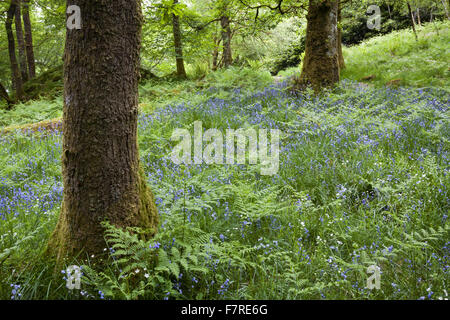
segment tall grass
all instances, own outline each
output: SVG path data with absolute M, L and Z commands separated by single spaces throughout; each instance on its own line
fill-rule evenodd
M 341 74 L 343 78 L 358 81 L 365 77 L 376 76 L 371 82 L 377 85 L 384 85 L 393 80 L 400 80 L 400 85 L 420 87 L 427 87 L 432 86 L 450 88 L 450 71 L 449 67 L 450 55 L 449 45 L 450 41 L 450 22 L 443 22 L 429 23 L 422 27 L 418 27 L 418 40 L 417 42 L 411 30 L 405 30 L 393 32 L 387 35 L 372 38 L 357 46 L 344 48 L 344 55 L 346 62 L 346 67 Z

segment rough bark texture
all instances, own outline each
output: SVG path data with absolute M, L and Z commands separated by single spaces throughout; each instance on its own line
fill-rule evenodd
M 31 22 L 29 14 L 30 0 L 23 0 L 23 9 L 22 11 L 24 27 L 25 37 L 26 51 L 28 67 L 29 75 L 30 79 L 34 78 L 36 74 L 35 67 L 34 50 L 33 46 L 32 33 Z
M 96 1 L 92 0 L 68 0 L 67 5 L 77 4 L 81 8 L 82 18 L 82 29 L 67 30 L 64 60 L 64 83 L 63 148 L 62 165 L 64 189 L 64 200 L 59 220 L 48 246 L 49 252 L 57 255 L 57 261 L 81 252 L 89 255 L 102 253 L 105 246 L 101 222 L 106 220 L 117 227 L 142 227 L 145 231 L 145 239 L 155 235 L 158 222 L 158 215 L 151 190 L 147 186 L 145 177 L 139 163 L 137 137 L 139 59 L 141 39 L 142 14 L 139 0 Z
M 184 64 L 182 40 L 180 23 L 179 18 L 177 15 L 173 14 L 172 20 L 173 24 L 173 28 L 174 42 L 176 59 L 177 75 L 177 76 L 181 78 L 185 78 L 187 77 Z M 173 3 L 176 4 L 178 3 L 178 0 L 173 0 Z
M 225 68 L 229 67 L 232 63 L 231 39 L 231 35 L 230 20 L 228 16 L 222 16 L 220 20 L 221 24 L 222 31 L 221 31 L 223 46 L 223 65 Z
M 315 92 L 319 92 L 322 88 L 331 86 L 340 81 L 339 77 L 338 44 L 338 30 L 337 26 L 338 6 L 338 0 L 332 0 L 322 1 L 320 0 L 310 0 L 308 9 L 305 56 L 303 62 L 302 72 L 299 80 L 296 85 L 297 89 L 302 89 L 307 86 L 311 86 Z
M 14 36 L 12 28 L 12 23 L 15 15 L 17 4 L 17 0 L 12 0 L 9 8 L 7 12 L 7 16 L 5 26 L 7 34 L 8 42 L 8 48 L 11 68 L 12 84 L 13 88 L 16 92 L 16 99 L 20 100 L 23 96 L 23 85 L 18 63 L 17 61 Z
M 26 55 L 26 50 L 24 37 L 22 25 L 21 2 L 21 0 L 18 0 L 15 13 L 15 25 L 17 41 L 18 46 L 19 60 L 20 69 L 23 82 L 26 82 L 28 79 L 28 71 Z
M 342 10 L 341 5 L 339 2 L 338 15 L 338 38 L 337 42 L 338 48 L 338 59 L 340 71 L 341 70 L 345 68 L 345 62 L 343 54 L 342 45 L 342 28 L 341 24 L 342 18 Z

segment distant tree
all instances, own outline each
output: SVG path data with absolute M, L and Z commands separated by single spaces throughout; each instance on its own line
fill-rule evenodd
M 29 77 L 30 79 L 35 77 L 36 73 L 35 60 L 34 53 L 33 40 L 31 24 L 30 16 L 29 12 L 30 8 L 30 0 L 23 0 L 23 8 L 22 13 L 24 26 L 25 38 L 25 45 L 27 58 Z
M 175 11 L 172 15 L 173 30 L 174 40 L 174 45 L 176 58 L 177 76 L 181 78 L 185 78 L 187 77 L 184 64 L 183 52 L 182 37 L 179 15 Z M 174 7 L 178 4 L 178 0 L 173 0 Z
M 232 57 L 231 40 L 232 36 L 230 25 L 230 20 L 229 16 L 226 14 L 226 8 L 224 8 L 224 10 L 225 14 L 220 18 L 221 30 L 221 35 L 223 47 L 223 65 L 226 69 L 228 67 L 232 64 L 233 60 Z
M 411 18 L 412 26 L 413 31 L 416 39 L 416 41 L 418 41 L 418 37 L 416 29 L 416 25 L 413 13 L 411 7 L 411 5 L 409 1 L 406 2 L 407 5 L 409 14 Z
M 24 83 L 29 79 L 28 70 L 26 55 L 25 41 L 23 32 L 22 21 L 22 13 L 21 6 L 22 0 L 17 0 L 14 24 L 15 22 L 16 35 L 18 47 L 19 59 L 19 63 L 22 79 Z
M 6 20 L 5 25 L 8 41 L 8 49 L 10 61 L 12 81 L 12 86 L 16 93 L 16 99 L 20 100 L 23 96 L 23 83 L 21 74 L 17 60 L 14 34 L 12 28 L 12 22 L 13 22 L 18 4 L 18 0 L 11 0 L 10 5 L 7 11 L 7 16 Z

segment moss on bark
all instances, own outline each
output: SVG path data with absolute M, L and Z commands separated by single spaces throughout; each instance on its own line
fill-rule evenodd
M 309 5 L 307 19 L 307 24 L 306 47 L 301 76 L 294 86 L 294 89 L 303 89 L 307 87 L 312 87 L 316 93 L 325 87 L 330 87 L 339 81 L 339 76 L 338 45 L 338 30 L 337 26 L 338 4 L 338 0 L 328 0 L 324 1 L 310 0 Z
M 137 227 L 143 230 L 143 236 L 149 238 L 157 232 L 158 216 L 152 193 L 147 185 L 144 173 L 140 166 L 137 140 L 138 94 L 142 17 L 140 1 L 134 0 L 97 1 L 79 0 L 77 4 L 83 14 L 83 28 L 67 31 L 64 62 L 63 154 L 62 159 L 62 170 L 64 189 L 63 207 L 55 230 L 49 242 L 47 253 L 55 257 L 59 265 L 66 257 L 72 258 L 81 253 L 85 256 L 102 255 L 106 246 L 102 222 L 107 221 L 112 225 L 120 228 Z
M 128 212 L 123 215 L 126 219 L 119 220 L 114 218 L 116 215 L 114 209 L 109 212 L 102 213 L 104 220 L 99 220 L 93 225 L 88 226 L 91 231 L 96 231 L 94 234 L 95 241 L 86 238 L 82 239 L 74 233 L 70 226 L 70 216 L 74 216 L 74 212 L 68 213 L 63 203 L 58 221 L 47 245 L 46 254 L 49 258 L 55 259 L 56 265 L 61 266 L 65 261 L 69 261 L 79 256 L 89 256 L 94 255 L 100 258 L 104 253 L 104 248 L 106 248 L 106 242 L 97 240 L 103 239 L 104 227 L 101 225 L 103 221 L 108 221 L 113 225 L 120 228 L 137 227 L 143 231 L 139 234 L 145 241 L 151 238 L 156 234 L 159 222 L 159 215 L 155 203 L 153 194 L 146 182 L 144 170 L 140 167 L 138 180 L 139 200 L 139 206 L 137 211 L 132 205 Z

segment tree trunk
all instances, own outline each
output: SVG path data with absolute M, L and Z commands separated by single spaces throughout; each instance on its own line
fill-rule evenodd
M 89 0 L 77 0 L 82 14 L 82 29 L 67 30 L 64 58 L 63 158 L 62 167 L 64 190 L 64 199 L 59 220 L 48 246 L 48 253 L 56 255 L 58 263 L 66 256 L 70 257 L 80 252 L 87 254 L 101 254 L 106 246 L 103 236 L 104 229 L 100 223 L 106 220 L 118 227 L 141 227 L 144 231 L 143 236 L 147 238 L 155 234 L 158 222 L 158 215 L 151 190 L 147 186 L 145 176 L 139 162 L 137 139 L 138 95 L 142 17 L 140 0 L 93 1 Z M 67 0 L 68 6 L 73 0 Z
M 420 8 L 417 8 L 416 11 L 417 21 L 419 26 L 421 27 L 421 21 L 420 12 Z
M 17 41 L 18 46 L 19 60 L 20 69 L 23 82 L 26 82 L 28 79 L 28 70 L 26 56 L 26 50 L 24 37 L 22 25 L 21 4 L 21 0 L 18 0 L 15 13 L 15 25 Z
M 180 25 L 179 18 L 177 15 L 173 14 L 173 30 L 174 40 L 175 50 L 176 60 L 177 72 L 177 76 L 181 78 L 187 78 L 187 77 L 184 65 L 183 53 L 182 44 L 181 29 Z M 178 0 L 173 0 L 174 5 L 178 3 Z
M 416 41 L 418 41 L 418 36 L 416 31 L 414 15 L 413 15 L 411 7 L 409 2 L 407 2 L 407 5 L 410 17 L 411 17 L 412 24 L 412 28 L 415 36 Z
M 444 0 L 441 0 L 442 4 L 444 8 L 445 12 L 446 15 L 448 20 L 450 20 L 450 15 L 449 10 Z M 449 4 L 450 6 L 450 1 Z
M 12 77 L 12 86 L 16 93 L 16 99 L 21 100 L 23 96 L 23 84 L 16 56 L 15 41 L 13 32 L 12 27 L 12 23 L 15 15 L 17 4 L 17 0 L 12 0 L 9 8 L 7 12 L 7 16 L 5 24 L 7 34 L 8 42 L 8 48 L 11 67 Z
M 337 42 L 338 48 L 338 59 L 340 71 L 341 70 L 345 68 L 345 62 L 342 49 L 342 27 L 341 23 L 342 19 L 342 11 L 341 4 L 339 1 L 338 16 L 338 38 Z
M 221 31 L 223 47 L 223 64 L 225 68 L 229 67 L 232 63 L 231 39 L 231 35 L 230 20 L 228 16 L 222 16 L 220 20 L 221 24 L 222 31 Z
M 298 85 L 300 89 L 311 85 L 315 92 L 319 92 L 324 87 L 330 87 L 339 81 L 339 66 L 337 45 L 338 39 L 337 17 L 338 15 L 338 0 L 328 0 L 324 1 L 316 0 L 310 0 L 307 17 L 306 46 L 302 70 Z
M 215 35 L 213 40 L 214 42 L 214 47 L 212 55 L 212 71 L 216 71 L 218 67 L 218 66 L 219 48 L 221 40 L 220 37 L 218 40 Z
M 25 34 L 26 52 L 28 65 L 29 77 L 30 79 L 34 78 L 36 73 L 35 68 L 35 63 L 33 43 L 32 36 L 31 22 L 29 14 L 30 0 L 23 0 L 23 9 L 22 11 L 24 27 Z
M 0 98 L 4 98 L 7 103 L 7 110 L 10 110 L 12 107 L 14 103 L 7 92 L 4 86 L 0 83 Z

